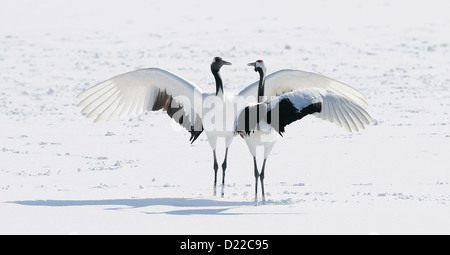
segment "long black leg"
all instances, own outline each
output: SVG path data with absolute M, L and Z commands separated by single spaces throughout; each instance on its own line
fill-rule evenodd
M 222 165 L 223 174 L 222 179 L 222 188 L 221 195 L 222 199 L 224 197 L 225 181 L 225 174 L 227 166 L 227 160 L 228 148 L 226 148 L 224 161 Z
M 213 150 L 214 162 L 213 168 L 214 170 L 215 175 L 214 180 L 214 196 L 218 195 L 217 194 L 216 188 L 217 186 L 217 179 L 218 165 L 217 161 L 216 152 L 217 151 Z
M 259 174 L 257 167 L 256 157 L 254 157 L 254 168 L 255 184 L 255 206 L 259 205 L 258 204 L 258 200 L 257 196 L 258 192 L 258 179 L 260 175 Z
M 260 176 L 261 185 L 262 193 L 262 201 L 264 205 L 266 201 L 265 199 L 264 182 L 265 169 L 266 161 L 268 159 L 264 159 L 262 168 Z

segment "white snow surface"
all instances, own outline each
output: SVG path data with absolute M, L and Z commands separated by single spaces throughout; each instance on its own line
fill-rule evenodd
M 232 0 L 212 3 L 208 1 L 155 1 L 133 0 L 125 1 L 5 0 L 0 11 L 0 234 L 374 234 L 450 234 L 450 21 L 448 1 L 330 1 L 242 1 Z M 362 132 L 350 134 L 344 129 L 314 117 L 308 117 L 287 127 L 284 138 L 279 140 L 267 162 L 266 177 L 267 205 L 255 207 L 253 203 L 254 181 L 252 160 L 243 140 L 237 136 L 230 148 L 225 198 L 213 197 L 213 156 L 204 134 L 191 146 L 188 133 L 162 112 L 152 112 L 126 120 L 94 124 L 80 113 L 75 96 L 85 89 L 116 75 L 141 68 L 158 67 L 175 73 L 197 84 L 205 91 L 215 92 L 214 81 L 208 66 L 216 55 L 234 64 L 221 69 L 225 90 L 235 93 L 257 80 L 259 76 L 246 64 L 262 58 L 266 64 L 268 74 L 287 67 L 326 75 L 358 89 L 367 96 L 367 110 L 376 122 Z M 224 147 L 219 147 L 218 156 L 221 164 Z

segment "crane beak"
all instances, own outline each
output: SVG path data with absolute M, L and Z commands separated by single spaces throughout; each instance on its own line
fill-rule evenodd
M 232 63 L 222 60 L 222 65 L 232 65 Z
M 257 72 L 256 63 L 257 62 L 252 62 L 254 63 L 249 63 L 246 65 L 254 67 L 254 71 Z

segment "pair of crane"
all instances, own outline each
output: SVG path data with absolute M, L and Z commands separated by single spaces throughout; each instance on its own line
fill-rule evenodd
M 96 117 L 94 122 L 105 121 L 137 115 L 149 111 L 164 111 L 191 134 L 190 139 L 192 144 L 204 131 L 213 152 L 214 186 L 214 195 L 217 196 L 217 175 L 219 167 L 216 155 L 217 138 L 225 138 L 225 154 L 222 166 L 222 175 L 221 196 L 224 196 L 228 151 L 234 137 L 238 134 L 245 140 L 254 162 L 255 190 L 255 204 L 258 205 L 258 183 L 261 182 L 262 202 L 265 203 L 264 181 L 266 161 L 279 137 L 285 132 L 285 127 L 293 122 L 310 115 L 329 121 L 350 131 L 358 131 L 373 123 L 373 119 L 362 107 L 367 106 L 366 97 L 359 91 L 345 84 L 322 75 L 298 70 L 281 70 L 266 76 L 265 63 L 261 59 L 249 64 L 259 75 L 259 80 L 236 94 L 224 92 L 220 69 L 224 66 L 232 64 L 216 56 L 211 63 L 211 71 L 215 79 L 216 93 L 205 93 L 196 85 L 170 72 L 157 68 L 142 69 L 118 75 L 86 90 L 77 96 L 81 101 L 78 106 L 83 108 L 82 112 L 89 118 Z M 256 149 L 259 145 L 264 148 L 264 158 L 261 170 L 259 172 L 256 157 Z

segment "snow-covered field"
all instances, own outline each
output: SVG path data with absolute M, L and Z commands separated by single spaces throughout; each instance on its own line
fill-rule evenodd
M 5 0 L 0 10 L 0 234 L 120 234 L 381 234 L 450 233 L 450 21 L 448 1 L 236 1 L 151 1 L 139 0 L 117 1 Z M 289 126 L 268 160 L 266 176 L 267 206 L 253 206 L 254 181 L 252 160 L 243 139 L 236 138 L 230 150 L 225 198 L 213 197 L 212 154 L 204 134 L 191 146 L 189 142 L 189 134 L 179 128 L 163 112 L 149 113 L 129 120 L 95 124 L 80 114 L 75 96 L 86 88 L 117 74 L 145 67 L 161 67 L 196 83 L 206 91 L 215 89 L 209 66 L 214 56 L 220 56 L 234 64 L 221 70 L 226 90 L 236 92 L 259 78 L 246 63 L 263 58 L 270 73 L 285 68 L 294 68 L 324 74 L 357 88 L 368 96 L 369 110 L 376 123 L 363 132 L 350 134 L 332 124 L 310 117 Z M 219 155 L 223 155 L 223 147 L 219 147 Z

